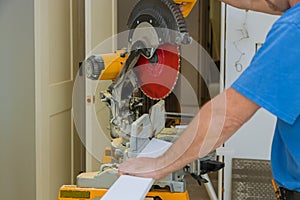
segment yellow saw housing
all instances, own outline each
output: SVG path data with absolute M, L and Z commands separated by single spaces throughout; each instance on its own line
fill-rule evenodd
M 99 80 L 115 80 L 119 74 L 122 68 L 128 57 L 128 55 L 125 50 L 118 50 L 118 51 L 108 54 L 102 54 L 101 56 L 104 64 L 104 68 L 101 73 L 99 77 Z
M 174 0 L 175 3 L 181 5 L 182 7 L 181 11 L 184 17 L 187 17 L 190 13 L 194 6 L 197 1 L 198 0 Z
M 74 185 L 67 185 L 62 187 L 61 188 L 58 196 L 58 200 L 100 200 L 105 194 L 108 190 L 107 189 L 87 188 L 79 188 Z M 167 190 L 166 191 L 162 190 L 158 190 L 160 191 L 151 191 L 147 193 L 146 199 L 152 200 L 156 199 L 169 200 L 189 200 L 189 195 L 187 191 L 179 193 L 172 193 Z

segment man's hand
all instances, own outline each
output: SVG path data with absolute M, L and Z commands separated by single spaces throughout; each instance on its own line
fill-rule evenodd
M 165 172 L 164 171 L 161 166 L 158 158 L 131 158 L 119 165 L 119 175 L 130 175 L 134 176 L 152 178 L 156 180 L 164 177 L 168 175 L 163 173 Z

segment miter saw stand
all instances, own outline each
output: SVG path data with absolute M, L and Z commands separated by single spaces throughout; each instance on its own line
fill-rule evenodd
M 135 7 L 129 18 L 128 27 L 131 29 L 129 33 L 129 50 L 120 50 L 108 55 L 95 55 L 88 58 L 84 65 L 87 78 L 95 80 L 114 80 L 107 90 L 101 92 L 100 97 L 102 101 L 106 103 L 110 110 L 110 123 L 111 147 L 105 150 L 104 158 L 99 172 L 83 173 L 77 176 L 77 186 L 63 186 L 59 193 L 59 200 L 82 199 L 94 200 L 100 199 L 117 179 L 118 165 L 127 159 L 136 157 L 153 138 L 171 142 L 175 141 L 185 129 L 173 127 L 165 128 L 165 119 L 168 114 L 165 109 L 165 103 L 163 99 L 171 93 L 178 77 L 180 62 L 179 44 L 189 43 L 189 36 L 185 24 L 184 18 L 177 4 L 186 3 L 189 12 L 184 12 L 186 17 L 197 0 L 140 0 Z M 217 162 L 214 155 L 209 156 L 195 161 L 178 171 L 170 174 L 166 177 L 155 182 L 151 190 L 147 195 L 148 199 L 162 200 L 188 200 L 189 196 L 186 187 L 184 175 L 188 173 L 201 184 L 208 181 L 201 177 L 211 171 L 216 171 L 224 167 L 223 163 Z M 167 88 L 163 88 L 156 84 L 147 84 L 150 78 L 159 82 L 166 78 L 167 71 L 165 66 L 170 67 L 176 72 L 170 79 L 171 74 L 167 74 L 169 82 Z M 148 97 L 157 101 L 150 109 L 148 113 L 142 112 L 144 104 L 144 97 L 140 97 L 141 91 Z M 176 114 L 181 118 L 183 114 Z M 139 66 L 146 66 L 140 69 Z

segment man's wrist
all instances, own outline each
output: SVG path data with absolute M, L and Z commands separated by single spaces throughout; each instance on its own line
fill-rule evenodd
M 157 158 L 156 159 L 156 173 L 159 178 L 163 178 L 169 174 L 170 173 L 171 173 L 170 169 L 170 165 L 166 162 L 166 160 L 165 156 L 161 156 Z

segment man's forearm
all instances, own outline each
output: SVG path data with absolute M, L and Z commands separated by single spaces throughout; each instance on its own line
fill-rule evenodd
M 232 93 L 237 93 L 231 89 L 217 97 L 212 101 L 205 105 L 189 125 L 186 130 L 171 147 L 166 153 L 166 154 L 158 159 L 159 166 L 164 166 L 161 173 L 165 175 L 169 173 L 177 170 L 183 167 L 187 164 L 199 158 L 203 157 L 221 145 L 239 129 L 256 111 L 259 107 L 253 103 L 250 103 L 250 106 L 244 105 L 238 105 L 246 99 L 242 99 L 240 103 L 238 99 L 234 99 L 236 94 L 232 95 Z M 237 110 L 243 107 L 245 107 L 245 110 Z
M 184 132 L 175 142 L 165 154 L 158 158 L 144 158 L 130 159 L 119 165 L 119 174 L 127 174 L 144 177 L 150 177 L 155 179 L 159 179 L 165 177 L 170 173 L 178 170 L 195 160 L 208 154 L 222 144 L 232 135 L 256 112 L 259 107 L 254 103 L 231 88 L 216 97 L 204 106 L 188 126 Z
M 278 15 L 282 14 L 281 12 L 277 11 L 274 10 L 270 8 L 265 0 L 219 0 L 221 1 L 232 6 L 236 7 L 241 9 L 250 10 L 267 13 L 269 14 L 273 14 Z

